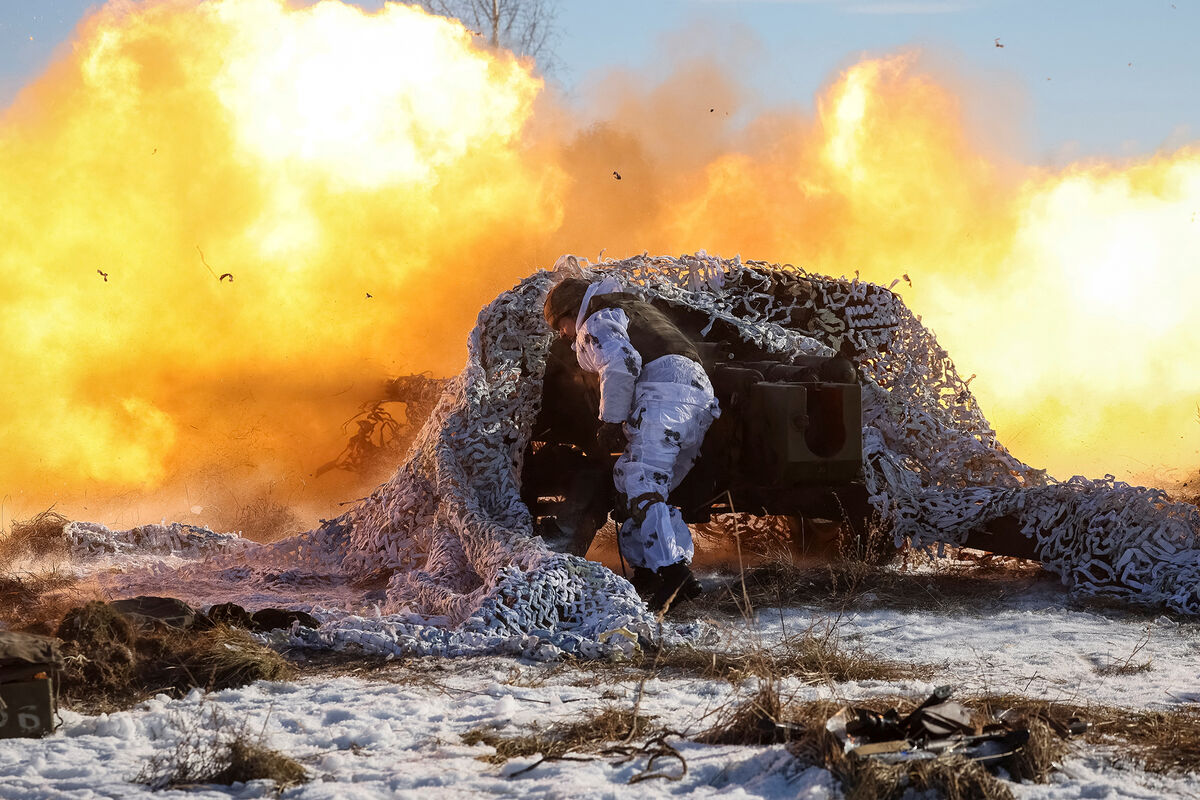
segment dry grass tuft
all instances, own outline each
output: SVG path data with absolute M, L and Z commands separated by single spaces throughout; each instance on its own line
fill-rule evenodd
M 218 518 L 217 525 L 222 530 L 240 531 L 243 537 L 259 543 L 271 543 L 297 532 L 299 526 L 298 518 L 293 509 L 274 500 L 269 491 L 244 504 L 239 506 L 234 514 L 224 514 Z
M 1148 672 L 1153 669 L 1152 661 L 1147 660 L 1142 662 L 1117 662 L 1101 666 L 1096 668 L 1096 673 L 1102 677 L 1121 676 L 1129 676 Z
M 1153 626 L 1147 626 L 1143 634 L 1135 644 L 1128 656 L 1122 660 L 1114 659 L 1109 663 L 1096 667 L 1096 673 L 1102 676 L 1128 676 L 1143 673 L 1152 670 L 1152 661 L 1148 659 L 1144 661 L 1138 660 L 1139 655 L 1149 642 Z
M 756 647 L 741 651 L 699 649 L 687 646 L 666 648 L 644 654 L 640 664 L 654 668 L 704 677 L 716 677 L 737 680 L 750 676 L 771 679 L 785 677 L 798 678 L 809 683 L 821 683 L 869 680 L 927 679 L 936 674 L 936 666 L 892 661 L 860 649 L 845 648 L 832 624 L 814 624 L 803 633 L 788 637 L 774 648 Z
M 1193 706 L 1186 709 L 1168 712 L 1126 712 L 1112 715 L 1103 727 L 1098 727 L 1097 733 L 1109 733 L 1126 740 L 1134 755 L 1148 771 L 1163 773 L 1200 773 L 1200 708 Z
M 66 664 L 61 675 L 61 689 L 64 703 L 80 710 L 109 712 L 127 708 L 160 691 L 180 697 L 195 687 L 211 691 L 242 686 L 257 680 L 280 680 L 292 677 L 296 672 L 281 655 L 259 643 L 244 630 L 220 626 L 207 630 L 182 630 L 159 624 L 149 628 L 135 628 L 128 618 L 98 600 L 70 612 L 59 626 L 57 635 L 63 639 Z
M 290 757 L 268 747 L 260 736 L 251 735 L 244 721 L 238 726 L 214 707 L 208 715 L 203 713 L 191 720 L 177 720 L 181 735 L 174 748 L 168 752 L 153 755 L 134 780 L 155 790 L 189 787 L 201 784 L 230 784 L 265 779 L 273 781 L 278 789 L 302 783 L 309 780 L 305 768 Z
M 948 800 L 1013 800 L 1013 795 L 1006 785 L 987 771 L 983 766 L 959 756 L 953 756 L 894 764 L 887 764 L 875 759 L 855 757 L 852 753 L 831 768 L 842 783 L 846 800 L 897 800 L 910 791 L 933 792 L 934 796 Z
M 198 687 L 210 690 L 239 687 L 258 680 L 282 680 L 295 676 L 294 667 L 277 652 L 261 644 L 244 629 L 218 626 L 209 631 L 170 633 L 170 638 L 161 640 L 177 646 L 178 666 L 169 655 L 164 660 L 164 678 L 172 671 L 176 680 L 172 687 L 182 692 Z
M 92 601 L 83 606 L 71 610 L 63 617 L 56 634 L 61 639 L 82 649 L 101 649 L 112 644 L 131 646 L 135 640 L 134 626 L 127 617 L 101 601 Z
M 650 672 L 665 671 L 669 673 L 704 678 L 731 678 L 755 673 L 755 666 L 752 657 L 745 653 L 699 648 L 686 645 L 647 650 L 635 655 L 629 666 L 635 669 Z
M 65 666 L 60 675 L 59 689 L 64 702 L 69 705 L 74 701 L 97 700 L 104 710 L 115 710 L 121 706 L 108 706 L 111 697 L 131 693 L 135 684 L 138 658 L 133 647 L 136 640 L 134 628 L 128 619 L 98 600 L 67 612 L 55 633 L 64 643 Z M 142 698 L 140 693 L 131 699 L 130 705 Z
M 606 707 L 597 714 L 574 722 L 558 723 L 543 729 L 535 726 L 531 733 L 507 737 L 492 729 L 483 728 L 470 731 L 461 738 L 469 746 L 482 743 L 495 747 L 495 753 L 479 758 L 490 763 L 504 763 L 511 759 L 540 755 L 546 760 L 560 759 L 570 753 L 596 753 L 615 742 L 626 742 L 651 735 L 650 717 L 638 715 L 634 710 Z
M 1200 773 L 1200 706 L 1191 705 L 1170 711 L 1143 711 L 1102 706 L 1042 701 L 1015 695 L 987 695 L 976 699 L 990 713 L 1006 712 L 1003 718 L 1028 723 L 1033 734 L 1035 720 L 1041 720 L 1053 731 L 1064 731 L 1072 718 L 1082 719 L 1090 725 L 1081 738 L 1090 744 L 1107 745 L 1119 743 L 1122 750 L 1149 772 L 1168 774 Z
M 781 675 L 800 675 L 809 677 L 811 681 L 833 682 L 872 680 L 887 681 L 928 679 L 936 673 L 936 666 L 892 661 L 860 649 L 847 648 L 842 645 L 835 627 L 829 625 L 821 627 L 814 626 L 802 634 L 786 638 L 780 647 L 780 654 L 776 663 Z
M 1015 781 L 1046 783 L 1055 765 L 1061 762 L 1068 752 L 1068 744 L 1061 736 L 1055 733 L 1047 722 L 1039 718 L 1031 718 L 1023 721 L 1029 732 L 1029 739 L 1021 749 L 1005 760 L 1004 766 Z
M 400 667 L 411 668 L 416 660 L 409 658 L 367 654 L 356 648 L 345 650 L 326 650 L 299 648 L 293 648 L 286 651 L 284 658 L 306 676 L 314 677 L 367 676 L 374 678 L 385 679 L 389 676 L 378 674 L 395 672 Z
M 773 680 L 762 680 L 756 693 L 745 702 L 737 705 L 730 704 L 719 711 L 716 721 L 711 727 L 694 737 L 694 741 L 709 744 L 761 745 L 790 741 L 796 729 L 785 716 L 785 705 L 780 696 L 777 682 Z
M 12 522 L 10 534 L 0 540 L 0 561 L 10 562 L 23 556 L 42 557 L 66 552 L 68 548 L 64 528 L 71 520 L 56 511 L 51 507 L 28 520 Z
M 75 578 L 54 572 L 48 573 L 0 574 L 0 620 L 14 629 L 49 635 L 53 635 L 61 618 L 69 608 L 78 605 L 78 592 L 72 591 L 76 583 Z
M 262 779 L 270 779 L 280 788 L 307 782 L 308 778 L 305 768 L 292 758 L 257 742 L 245 739 L 237 739 L 229 744 L 229 766 L 215 775 L 208 782 L 220 784 L 230 784 Z

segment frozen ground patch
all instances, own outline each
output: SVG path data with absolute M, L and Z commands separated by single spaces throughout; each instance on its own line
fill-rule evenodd
M 261 682 L 241 688 L 171 700 L 162 695 L 126 712 L 90 717 L 64 710 L 62 727 L 48 739 L 0 741 L 0 798 L 120 798 L 152 794 L 131 781 L 152 756 L 178 745 L 181 720 L 200 719 L 212 707 L 262 733 L 270 746 L 304 763 L 312 780 L 282 792 L 287 798 L 479 797 L 582 798 L 686 797 L 838 798 L 842 791 L 827 770 L 801 764 L 782 746 L 715 746 L 687 740 L 710 725 L 716 711 L 753 694 L 757 678 L 725 679 L 585 662 L 542 664 L 500 657 L 400 660 L 355 674 L 313 674 L 291 683 Z M 796 700 L 830 698 L 851 701 L 871 696 L 920 696 L 939 684 L 951 683 L 962 697 L 975 693 L 1017 693 L 1048 700 L 1167 711 L 1195 707 L 1200 669 L 1200 622 L 1067 607 L 1053 592 L 1037 592 L 960 614 L 872 607 L 834 613 L 814 605 L 760 610 L 756 624 L 717 619 L 728 648 L 759 640 L 767 644 L 816 626 L 832 626 L 840 643 L 892 660 L 935 665 L 932 679 L 813 684 L 784 676 L 780 688 Z M 487 744 L 466 745 L 464 735 L 481 729 L 515 736 L 539 726 L 582 718 L 606 708 L 633 707 L 678 734 L 668 738 L 687 763 L 686 775 L 674 760 L 654 766 L 671 776 L 629 783 L 647 771 L 647 758 L 588 753 L 543 764 L 531 755 L 496 765 L 482 759 L 496 752 Z M 1008 784 L 1019 798 L 1200 797 L 1200 776 L 1151 774 L 1137 767 L 1125 747 L 1078 742 L 1048 785 Z M 270 782 L 164 791 L 154 796 L 214 798 L 271 796 Z M 1140 667 L 1123 673 L 1104 669 L 1127 661 Z

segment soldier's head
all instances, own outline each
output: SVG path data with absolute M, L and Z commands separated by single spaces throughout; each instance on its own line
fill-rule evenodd
M 586 279 L 569 277 L 561 280 L 554 285 L 547 294 L 544 306 L 544 316 L 548 325 L 561 335 L 573 338 L 576 332 L 576 319 L 585 294 L 590 284 Z

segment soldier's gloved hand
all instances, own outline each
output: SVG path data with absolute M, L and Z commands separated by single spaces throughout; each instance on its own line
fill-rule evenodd
M 598 445 L 602 452 L 607 453 L 623 452 L 627 443 L 627 438 L 624 432 L 622 423 L 616 422 L 602 422 L 597 431 L 596 440 Z

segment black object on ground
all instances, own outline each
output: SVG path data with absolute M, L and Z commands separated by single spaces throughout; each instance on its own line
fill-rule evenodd
M 165 624 L 175 628 L 203 630 L 213 627 L 213 624 L 205 614 L 177 598 L 148 596 L 139 596 L 108 602 L 112 609 L 129 618 L 131 622 L 140 627 L 152 625 L 156 622 Z
M 64 665 L 57 640 L 32 634 L 0 631 L 0 738 L 39 737 L 54 731 L 57 708 L 55 684 L 58 670 Z
M 657 612 L 666 610 L 671 606 L 698 597 L 704 590 L 692 573 L 688 564 L 684 560 L 661 568 L 656 572 L 661 583 L 647 604 L 650 610 Z
M 942 685 L 912 712 L 902 718 L 895 708 L 882 713 L 863 708 L 846 707 L 828 720 L 826 728 L 842 744 L 845 754 L 875 759 L 891 764 L 932 759 L 955 754 L 989 768 L 1000 766 L 1030 742 L 1030 728 L 991 721 L 977 729 L 967 708 L 951 699 L 952 687 Z M 1086 731 L 1086 723 L 1073 718 L 1070 727 L 1059 734 L 1065 736 Z
M 309 614 L 303 611 L 271 608 L 266 608 L 253 613 L 252 618 L 255 631 L 266 631 L 292 627 L 294 623 L 298 622 L 300 626 L 316 629 L 320 626 L 319 621 Z

